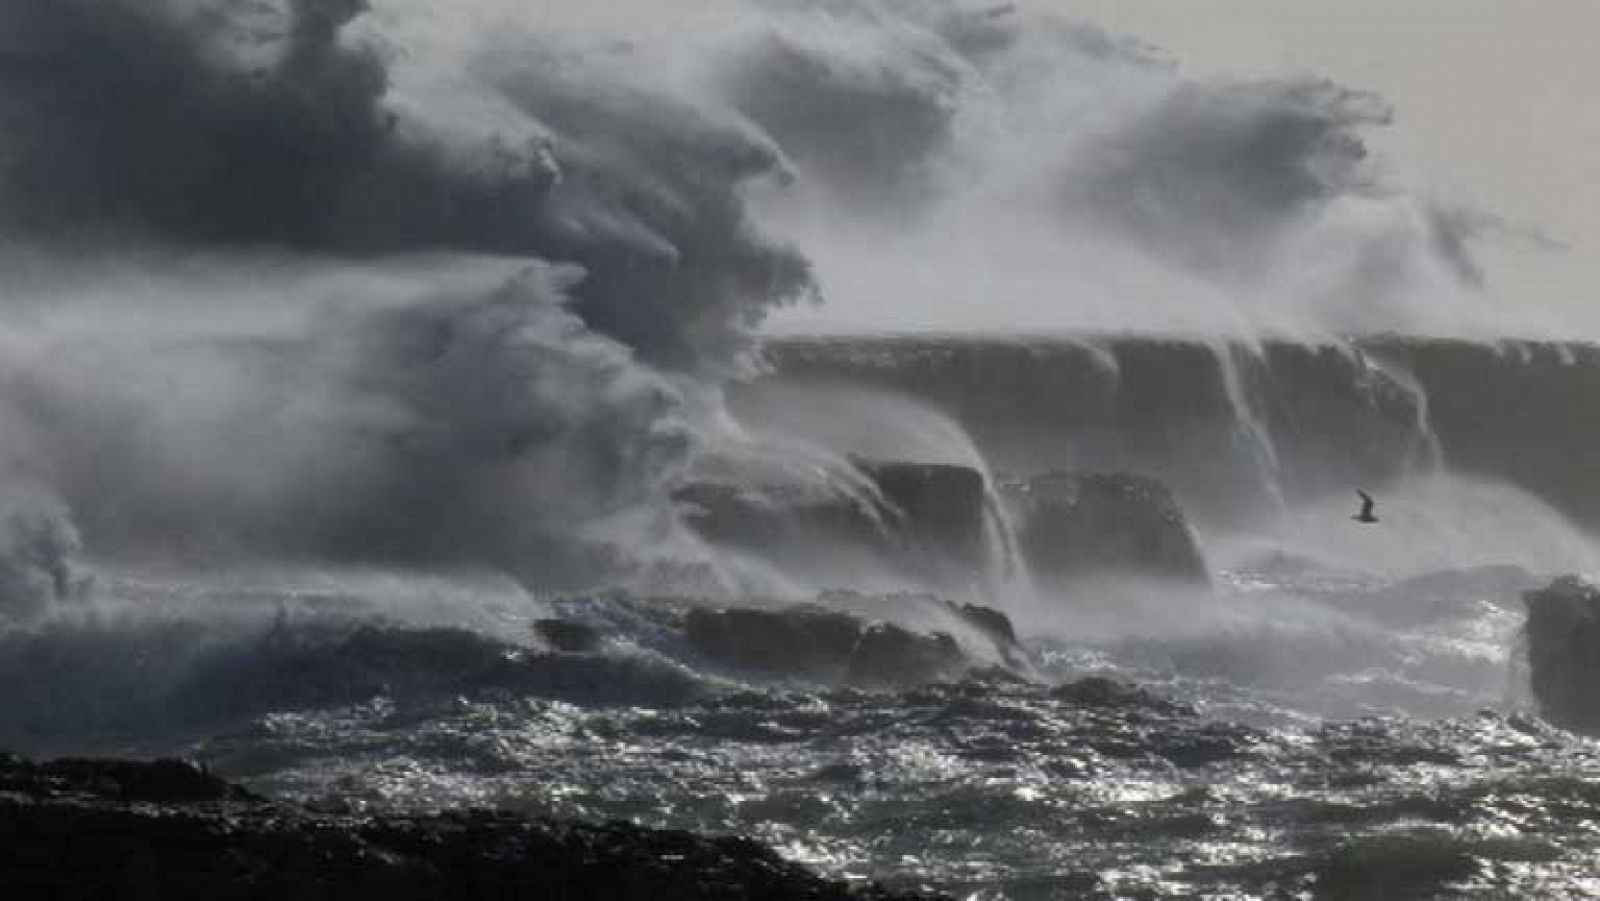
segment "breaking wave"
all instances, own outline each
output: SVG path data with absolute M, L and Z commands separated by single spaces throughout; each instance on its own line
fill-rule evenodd
M 1555 570 L 1594 567 L 1600 489 L 1586 469 L 1599 360 L 1588 345 L 1508 340 L 1569 325 L 1499 299 L 1477 254 L 1502 228 L 1491 215 L 1396 186 L 1367 142 L 1394 115 L 1382 98 L 1309 77 L 1196 78 L 1156 48 L 1036 10 L 937 0 L 736 0 L 679 28 L 620 21 L 609 35 L 563 27 L 581 12 L 491 0 L 432 5 L 410 0 L 5 0 L 0 28 L 0 540 L 0 742 L 33 753 L 194 751 L 240 779 L 307 801 L 422 808 L 470 803 L 751 833 L 844 876 L 863 866 L 981 898 L 1086 892 L 1366 893 L 1391 869 L 1422 891 L 1583 886 L 1596 799 L 1574 787 L 1595 764 L 1586 744 L 1518 716 L 1468 717 L 1483 706 L 1515 706 L 1515 596 Z M 1378 493 L 1384 529 L 1348 521 L 1354 486 Z M 1175 699 L 1118 686 L 1102 677 L 1137 678 Z
M 471 4 L 449 25 L 404 3 L 20 0 L 0 11 L 1 223 L 21 284 L 6 335 L 5 471 L 55 499 L 65 532 L 80 531 L 93 555 L 501 566 L 533 585 L 564 586 L 599 571 L 636 571 L 640 558 L 700 554 L 676 523 L 670 493 L 698 456 L 776 453 L 721 413 L 720 388 L 755 365 L 755 331 L 773 311 L 825 289 L 831 316 L 874 310 L 940 322 L 939 303 L 958 292 L 1027 320 L 1025 293 L 1056 309 L 1101 310 L 1088 259 L 1119 260 L 1114 277 L 1158 270 L 1201 297 L 1278 295 L 1324 326 L 1383 326 L 1423 276 L 1473 284 L 1472 222 L 1384 185 L 1361 136 L 1390 117 L 1380 99 L 1319 82 L 1196 82 L 1158 52 L 1083 24 L 1024 11 L 909 2 L 743 4 L 716 28 L 636 42 L 607 41 L 516 19 L 491 3 Z M 1318 291 L 1287 291 L 1283 275 L 1313 260 L 1332 273 Z M 954 263 L 969 273 L 936 292 L 910 270 Z M 1254 302 L 1202 314 L 1218 326 Z M 1040 252 L 1061 258 L 1046 271 L 1026 264 Z M 855 490 L 835 473 L 818 490 Z

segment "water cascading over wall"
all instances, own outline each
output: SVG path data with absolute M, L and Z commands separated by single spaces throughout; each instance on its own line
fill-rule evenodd
M 1022 474 L 1061 470 L 1120 470 L 1156 475 L 1173 485 L 1193 512 L 1215 523 L 1271 512 L 1276 503 L 1308 501 L 1439 469 L 1512 482 L 1588 528 L 1600 527 L 1600 452 L 1591 447 L 1600 429 L 1600 411 L 1584 400 L 1600 393 L 1600 349 L 1594 346 L 1374 338 L 1342 346 L 1271 342 L 1255 347 L 1197 340 L 1132 337 L 1075 340 L 971 337 L 882 336 L 774 339 L 767 349 L 778 382 L 815 380 L 861 384 L 904 393 L 946 411 L 966 428 L 997 471 Z
M 1080 324 L 1193 333 L 1222 322 L 1257 335 L 1284 321 L 1326 332 L 1418 322 L 1410 300 L 1481 281 L 1471 252 L 1480 221 L 1394 187 L 1370 164 L 1364 135 L 1390 121 L 1383 100 L 1313 78 L 1197 79 L 1142 44 L 1040 11 L 947 0 L 752 1 L 708 31 L 596 42 L 560 31 L 555 8 L 521 19 L 491 0 L 458 0 L 448 17 L 377 0 L 8 0 L 0 19 L 0 264 L 18 274 L 0 362 L 0 480 L 58 514 L 57 546 L 133 561 L 262 559 L 311 566 L 491 567 L 552 591 L 705 561 L 673 498 L 712 459 L 739 458 L 737 471 L 779 468 L 807 495 L 851 497 L 869 481 L 841 456 L 758 446 L 720 410 L 724 382 L 746 372 L 757 331 L 782 309 L 819 294 L 842 329 L 869 312 L 902 322 Z M 1203 515 L 1226 520 L 1436 461 L 1422 394 L 1400 367 L 1338 349 L 1252 348 L 1194 341 L 891 343 L 882 368 L 844 359 L 873 342 L 818 347 L 814 366 L 928 397 L 978 437 L 983 453 L 928 457 L 896 445 L 865 456 L 1020 473 L 1093 468 L 1158 473 Z M 804 367 L 802 342 L 774 349 L 784 371 Z

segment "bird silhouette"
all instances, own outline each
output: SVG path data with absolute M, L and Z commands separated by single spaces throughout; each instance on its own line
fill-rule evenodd
M 1375 508 L 1375 502 L 1366 492 L 1358 489 L 1357 493 L 1363 502 L 1360 511 L 1351 517 L 1355 521 L 1367 524 L 1372 524 L 1380 521 L 1374 512 Z

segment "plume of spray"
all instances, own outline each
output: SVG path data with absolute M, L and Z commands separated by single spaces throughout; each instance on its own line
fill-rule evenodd
M 768 212 L 814 256 L 830 305 L 782 319 L 787 328 L 849 330 L 1117 331 L 1258 336 L 1490 328 L 1476 246 L 1495 226 L 1492 217 L 1408 193 L 1387 182 L 1366 138 L 1393 118 L 1388 105 L 1373 95 L 1309 77 L 1238 80 L 1190 77 L 1157 50 L 1042 11 L 947 2 L 769 3 L 777 11 L 741 31 L 710 77 L 733 103 L 776 138 L 801 176 L 800 189 L 774 199 Z
M 667 490 L 691 452 L 689 420 L 718 382 L 744 367 L 754 327 L 770 309 L 810 291 L 810 269 L 796 253 L 759 235 L 740 199 L 747 182 L 783 175 L 776 151 L 735 118 L 656 88 L 627 52 L 508 34 L 475 49 L 465 70 L 440 74 L 389 43 L 363 0 L 139 0 L 19 0 L 0 9 L 0 228 L 6 257 L 28 273 L 6 344 L 7 471 L 25 472 L 55 495 L 96 552 L 496 565 L 540 585 L 598 561 L 572 549 L 598 537 L 645 545 L 672 532 Z M 438 112 L 440 91 L 485 114 L 469 124 Z M 157 284 L 167 296 L 150 304 L 140 284 Z
M 12 488 L 0 500 L 0 616 L 24 619 L 38 615 L 54 605 L 80 598 L 88 588 L 89 578 L 80 558 L 81 548 L 79 537 L 66 514 L 53 499 L 36 491 Z
M 778 327 L 794 331 L 1155 333 L 1182 335 L 1214 346 L 1235 415 L 1239 446 L 1275 507 L 1269 531 L 1328 509 L 1289 510 L 1280 488 L 1281 462 L 1251 386 L 1251 351 L 1268 338 L 1342 346 L 1348 337 L 1394 332 L 1479 339 L 1548 332 L 1533 310 L 1496 297 L 1478 253 L 1507 228 L 1488 214 L 1397 186 L 1371 147 L 1372 133 L 1390 125 L 1395 114 L 1380 97 L 1313 77 L 1214 78 L 1190 76 L 1159 51 L 1038 10 L 925 0 L 760 3 L 766 15 L 746 18 L 720 36 L 703 76 L 708 86 L 773 138 L 798 178 L 794 188 L 762 197 L 761 212 L 813 258 L 828 304 L 778 314 Z M 1444 458 L 1428 424 L 1428 398 L 1405 372 L 1383 374 L 1414 397 L 1418 437 L 1405 486 L 1388 486 L 1397 497 L 1419 495 L 1488 529 L 1411 530 L 1388 550 L 1423 567 L 1506 557 L 1482 490 L 1463 480 L 1428 478 Z M 1587 562 L 1589 543 L 1548 508 L 1518 502 L 1528 521 L 1561 538 L 1558 552 L 1527 559 Z M 1303 533 L 1296 539 L 1330 553 L 1342 538 Z M 1591 319 L 1556 327 L 1559 337 L 1595 333 Z M 1373 554 L 1379 568 L 1403 567 L 1401 560 Z
M 1195 81 L 1154 50 L 1048 14 L 940 0 L 741 2 L 713 29 L 634 42 L 571 37 L 494 0 L 453 4 L 449 15 L 406 0 L 12 0 L 0 8 L 0 259 L 19 275 L 0 398 L 8 470 L 56 497 L 93 552 L 494 565 L 539 584 L 595 567 L 591 541 L 642 547 L 680 542 L 669 495 L 698 455 L 743 452 L 721 412 L 720 385 L 751 370 L 755 332 L 773 311 L 814 292 L 813 259 L 832 323 L 980 327 L 1028 327 L 1218 331 L 1386 329 L 1420 321 L 1407 300 L 1479 281 L 1471 248 L 1485 221 L 1418 200 L 1385 185 L 1361 138 L 1390 115 L 1378 99 L 1314 80 Z M 815 459 L 791 468 L 854 492 L 871 490 Z
M 0 4 L 0 265 L 8 274 L 0 339 L 0 620 L 29 619 L 84 595 L 84 559 L 494 567 L 533 587 L 570 586 L 622 568 L 614 555 L 700 554 L 678 524 L 673 489 L 697 472 L 776 473 L 811 489 L 873 499 L 878 488 L 843 459 L 851 450 L 985 465 L 960 428 L 934 413 L 886 398 L 828 396 L 820 442 L 745 428 L 723 409 L 724 384 L 755 369 L 756 332 L 773 313 L 824 288 L 826 327 L 1183 332 L 1247 336 L 1473 328 L 1493 318 L 1468 301 L 1485 280 L 1474 248 L 1493 220 L 1414 197 L 1387 184 L 1364 139 L 1391 116 L 1379 98 L 1313 79 L 1194 80 L 1155 50 L 1051 15 L 942 0 L 747 0 L 713 29 L 630 43 L 560 35 L 513 0 L 454 0 L 444 12 L 414 0 L 200 0 L 6 0 Z M 1425 492 L 1394 503 L 1394 519 L 1452 563 L 1499 539 L 1415 512 L 1443 506 Z M 1445 485 L 1438 492 L 1495 514 L 1512 507 L 1502 492 Z M 155 657 L 134 643 L 136 662 L 83 677 L 87 699 Z M 0 654 L 0 663 L 53 689 L 67 673 L 36 675 L 27 650 Z M 1305 540 L 1355 558 L 1368 549 L 1344 533 Z M 123 642 L 90 634 L 66 671 Z M 1245 385 L 1236 401 L 1243 438 L 1259 438 Z M 778 575 L 755 564 L 732 573 L 739 586 Z M 1582 540 L 1564 529 L 1536 534 L 1561 550 Z M 1531 535 L 1550 511 L 1516 506 Z M 395 584 L 378 578 L 356 592 L 393 597 Z M 1149 628 L 1149 607 L 1121 617 Z M 169 646 L 196 647 L 185 627 Z M 1271 445 L 1253 441 L 1270 471 Z
M 771 442 L 793 441 L 793 434 L 802 435 L 809 446 L 819 447 L 825 456 L 850 460 L 909 461 L 966 467 L 980 474 L 984 489 L 983 538 L 985 544 L 983 572 L 967 574 L 980 583 L 979 598 L 1029 599 L 1034 593 L 1018 548 L 1015 525 L 998 493 L 997 479 L 984 456 L 964 429 L 946 413 L 901 395 L 841 382 L 792 380 L 780 383 L 757 383 L 734 394 L 732 410 L 751 431 Z M 873 501 L 884 503 L 874 491 Z

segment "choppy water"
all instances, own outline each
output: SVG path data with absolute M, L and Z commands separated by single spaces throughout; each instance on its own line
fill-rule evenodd
M 537 602 L 486 584 L 436 586 L 430 622 L 372 582 L 337 591 L 276 588 L 247 592 L 139 580 L 107 586 L 145 605 L 138 619 L 112 605 L 0 641 L 0 667 L 13 682 L 2 741 L 28 751 L 187 752 L 257 789 L 312 804 L 361 809 L 433 809 L 472 805 L 752 835 L 834 875 L 936 887 L 969 898 L 1215 897 L 1219 898 L 1600 897 L 1600 746 L 1546 725 L 1525 709 L 1515 649 L 1521 609 L 1514 590 L 1534 577 L 1508 568 L 1437 574 L 1402 582 L 1270 566 L 1225 574 L 1212 595 L 1146 598 L 1137 639 L 1079 598 L 1074 638 L 1061 618 L 1021 615 L 1028 678 L 998 671 L 892 694 L 758 679 L 701 661 L 673 627 L 690 601 L 608 596 Z M 593 654 L 554 654 L 527 627 L 551 612 L 596 626 L 606 638 Z M 164 614 L 150 614 L 151 597 L 165 593 Z M 233 619 L 213 614 L 224 599 Z

